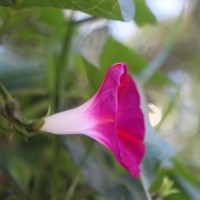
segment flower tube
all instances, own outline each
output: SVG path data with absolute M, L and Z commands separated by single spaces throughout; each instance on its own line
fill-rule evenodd
M 144 155 L 144 136 L 145 130 L 143 114 L 140 107 L 140 97 L 135 82 L 127 72 L 127 66 L 125 62 L 115 64 L 110 67 L 98 91 L 92 98 L 82 105 L 76 108 L 55 114 L 52 115 L 46 118 L 44 124 L 41 129 L 43 131 L 50 132 L 56 134 L 84 134 L 98 141 L 112 151 L 117 161 L 131 173 L 134 177 L 138 178 L 140 171 L 140 164 Z

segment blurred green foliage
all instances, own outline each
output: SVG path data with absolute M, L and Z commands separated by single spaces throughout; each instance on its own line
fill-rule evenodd
M 132 74 L 136 79 L 141 90 L 142 106 L 145 113 L 146 127 L 146 152 L 142 167 L 142 172 L 139 180 L 133 179 L 115 160 L 111 153 L 105 148 L 88 138 L 81 136 L 65 136 L 61 137 L 40 133 L 25 140 L 23 136 L 12 129 L 11 125 L 0 115 L 0 199 L 11 200 L 43 200 L 48 199 L 57 200 L 61 199 L 72 200 L 130 200 L 155 200 L 159 199 L 182 200 L 198 200 L 200 195 L 200 171 L 199 148 L 198 144 L 199 136 L 200 109 L 197 91 L 199 87 L 200 74 L 198 70 L 200 45 L 197 35 L 200 28 L 198 24 L 200 3 L 195 4 L 191 3 L 191 11 L 168 23 L 158 22 L 144 1 L 134 0 L 119 1 L 115 0 L 77 1 L 72 0 L 68 1 L 55 0 L 47 1 L 12 0 L 8 1 L 1 1 L 0 5 L 8 7 L 0 7 L 0 80 L 20 104 L 19 108 L 25 118 L 35 120 L 43 117 L 50 106 L 52 113 L 79 105 L 91 97 L 98 88 L 108 67 L 115 62 L 126 61 Z M 118 41 L 105 29 L 97 28 L 92 32 L 88 32 L 89 27 L 98 22 L 104 21 L 103 17 L 112 20 L 129 20 L 134 19 L 141 29 L 141 36 L 130 38 L 128 45 Z M 147 106 L 152 103 L 158 106 L 162 112 L 162 116 L 157 126 L 152 127 L 149 121 L 149 113 L 153 112 Z M 80 20 L 76 19 L 77 11 L 66 12 L 65 8 L 87 12 L 92 15 Z M 150 33 L 156 28 L 165 33 L 158 36 Z M 135 8 L 135 17 L 133 12 Z

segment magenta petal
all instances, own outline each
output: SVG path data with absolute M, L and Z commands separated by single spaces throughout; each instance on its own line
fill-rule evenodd
M 120 150 L 120 159 L 122 162 L 121 164 L 131 172 L 133 176 L 138 177 L 140 170 L 139 165 L 144 155 L 144 147 L 143 143 L 144 137 L 144 120 L 143 115 L 140 108 L 140 98 L 135 84 L 133 80 L 129 75 L 125 73 L 121 78 L 121 85 L 118 91 L 118 109 L 116 117 L 116 130 L 118 138 L 118 142 Z
M 95 131 L 100 133 L 101 139 L 102 144 L 103 144 L 113 151 L 113 153 L 120 164 L 130 171 L 133 176 L 138 177 L 140 172 L 139 165 L 144 155 L 144 144 L 143 144 L 145 128 L 144 127 L 144 120 L 142 112 L 140 108 L 140 99 L 138 91 L 135 83 L 127 72 L 126 64 L 122 62 L 114 65 L 109 69 L 105 78 L 98 92 L 93 98 L 92 109 L 91 114 L 99 121 L 98 125 L 94 127 Z M 99 138 L 93 137 L 91 133 L 90 136 L 98 140 L 99 142 Z

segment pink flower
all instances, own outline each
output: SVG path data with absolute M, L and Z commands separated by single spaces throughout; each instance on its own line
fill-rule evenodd
M 139 166 L 144 155 L 144 133 L 145 131 L 143 115 L 140 106 L 140 97 L 135 82 L 127 72 L 127 67 L 125 62 L 115 64 L 110 67 L 105 77 L 105 78 L 98 91 L 91 99 L 82 105 L 76 108 L 55 114 L 46 118 L 45 123 L 41 129 L 41 130 L 58 134 L 78 134 L 80 133 L 88 136 L 98 141 L 112 151 L 118 162 L 128 170 L 136 179 L 140 173 L 140 168 Z

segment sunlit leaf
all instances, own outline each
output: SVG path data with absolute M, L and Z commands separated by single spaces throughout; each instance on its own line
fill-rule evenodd
M 137 25 L 141 26 L 145 24 L 154 24 L 156 23 L 156 19 L 155 17 L 146 4 L 144 0 L 134 0 L 136 8 L 134 19 L 137 24 Z
M 70 0 L 66 1 L 60 0 L 33 0 L 35 1 L 29 0 L 23 0 L 17 1 L 19 0 L 5 1 L 5 0 L 2 2 L 1 0 L 0 5 L 1 5 L 21 7 L 25 8 L 36 7 L 58 8 L 66 9 L 77 10 L 96 16 L 104 17 L 105 18 L 119 20 L 123 20 L 127 21 L 133 19 L 134 11 L 134 5 L 132 0 L 92 0 L 88 1 L 76 0 Z

